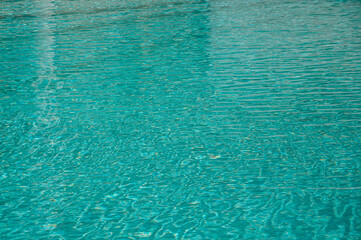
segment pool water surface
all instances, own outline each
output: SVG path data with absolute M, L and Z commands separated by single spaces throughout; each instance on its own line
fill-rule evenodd
M 276 239 L 334 240 L 361 239 L 361 2 L 354 0 L 335 1 L 325 0 L 294 1 L 230 0 L 182 0 L 178 1 L 140 0 L 54 1 L 1 0 L 0 8 L 0 239 Z

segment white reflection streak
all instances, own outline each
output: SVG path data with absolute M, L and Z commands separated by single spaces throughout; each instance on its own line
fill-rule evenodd
M 37 114 L 37 120 L 35 128 L 36 131 L 43 129 L 55 124 L 59 119 L 55 116 L 56 100 L 53 96 L 52 81 L 56 80 L 54 60 L 55 55 L 54 48 L 55 40 L 51 22 L 54 11 L 54 7 L 53 0 L 42 0 L 36 2 L 36 7 L 40 10 L 38 26 L 38 44 L 36 48 L 37 51 L 38 61 L 37 77 L 33 84 L 35 91 L 37 94 L 37 102 L 40 108 Z

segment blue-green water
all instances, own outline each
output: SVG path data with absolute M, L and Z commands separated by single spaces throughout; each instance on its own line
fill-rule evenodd
M 319 240 L 342 239 L 361 239 L 361 1 L 252 1 L 220 1 L 147 1 L 143 0 L 53 1 L 1 0 L 0 8 L 0 239 L 292 239 Z

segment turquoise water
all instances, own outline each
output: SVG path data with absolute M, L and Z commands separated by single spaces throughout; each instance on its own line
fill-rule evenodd
M 65 0 L 19 1 L 2 0 L 0 7 L 0 239 L 303 239 L 308 240 L 361 239 L 361 1 L 255 1 L 251 0 L 239 1 L 169 1 L 121 0 L 75 1 Z

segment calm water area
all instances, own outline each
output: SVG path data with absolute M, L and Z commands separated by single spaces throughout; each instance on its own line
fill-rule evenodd
M 25 239 L 158 239 L 337 240 L 361 240 L 361 2 L 356 0 L 333 1 L 327 0 L 288 1 L 284 0 L 126 0 L 0 0 L 0 239 L 20 240 Z

